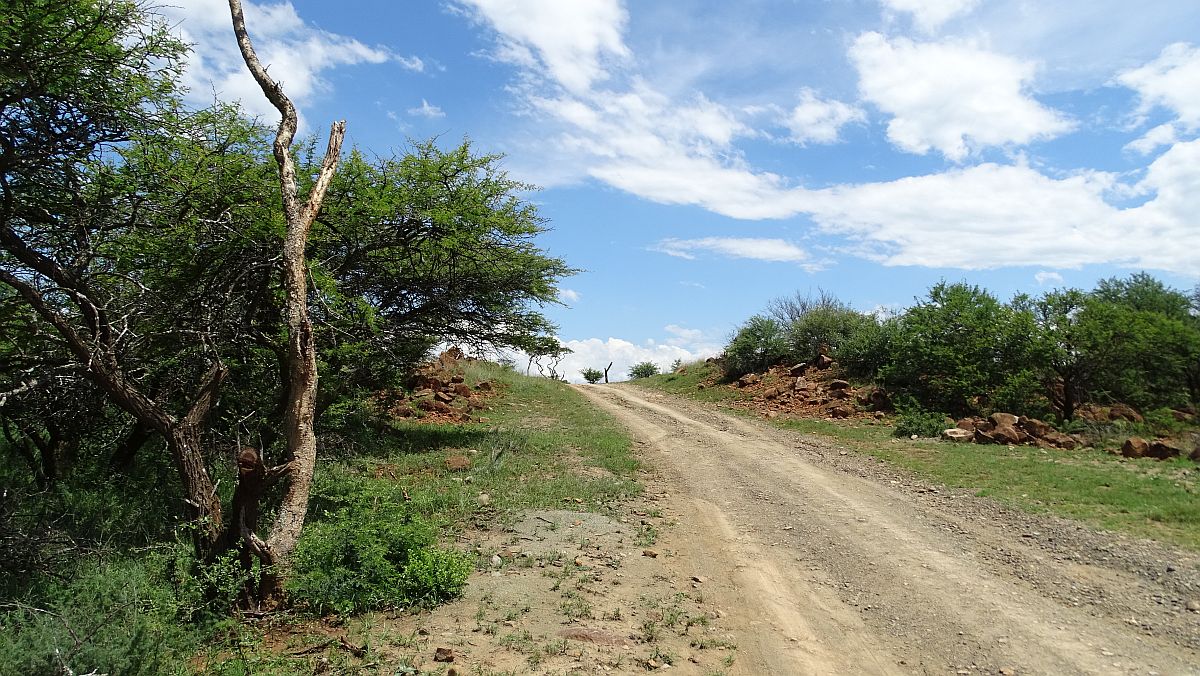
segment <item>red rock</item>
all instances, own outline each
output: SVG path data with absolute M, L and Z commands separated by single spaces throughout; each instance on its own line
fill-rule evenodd
M 851 384 L 847 381 L 839 379 L 835 379 L 830 381 L 827 385 L 828 389 L 833 390 L 842 390 L 850 388 Z
M 1110 420 L 1115 420 L 1122 419 L 1131 422 L 1140 423 L 1144 420 L 1141 414 L 1131 407 L 1125 404 L 1118 403 L 1110 407 L 1108 414 Z
M 434 659 L 435 662 L 448 663 L 454 662 L 455 656 L 452 649 L 443 647 L 440 647 L 435 650 Z
M 1131 437 L 1124 442 L 1121 449 L 1121 455 L 1130 458 L 1140 458 L 1145 456 L 1150 446 L 1149 442 L 1139 437 Z
M 943 439 L 959 443 L 965 443 L 974 440 L 974 432 L 960 428 L 950 428 L 943 431 L 941 435 Z
M 1005 426 L 1015 426 L 1019 420 L 1018 416 L 1008 413 L 996 412 L 989 415 L 989 419 L 995 427 Z
M 493 384 L 489 381 L 482 381 L 476 385 L 474 389 L 481 391 L 493 391 Z
M 1145 456 L 1163 460 L 1180 456 L 1183 452 L 1182 449 L 1174 444 L 1161 440 L 1156 440 L 1150 444 Z

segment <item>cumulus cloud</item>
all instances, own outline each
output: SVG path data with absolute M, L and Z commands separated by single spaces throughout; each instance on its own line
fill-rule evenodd
M 658 342 L 651 340 L 638 344 L 620 338 L 610 337 L 606 339 L 595 338 L 562 341 L 563 345 L 574 351 L 564 359 L 560 367 L 560 372 L 564 373 L 571 382 L 583 382 L 580 371 L 587 368 L 595 368 L 601 370 L 611 362 L 610 381 L 627 380 L 629 369 L 635 364 L 646 361 L 654 363 L 662 370 L 666 370 L 677 359 L 685 363 L 713 356 L 720 352 L 720 346 L 712 344 L 681 344 L 677 341 Z
M 842 127 L 853 122 L 864 122 L 866 118 L 862 110 L 835 100 L 822 100 L 811 88 L 803 88 L 800 93 L 800 102 L 783 118 L 783 124 L 790 130 L 790 140 L 801 145 L 812 143 L 833 143 L 837 141 Z
M 979 0 L 881 0 L 884 7 L 892 11 L 911 14 L 914 22 L 920 29 L 928 33 L 934 32 L 943 24 L 950 19 L 969 12 L 979 5 Z
M 1176 125 L 1172 123 L 1166 123 L 1152 128 L 1142 136 L 1127 144 L 1123 149 L 1135 152 L 1141 155 L 1149 155 L 1160 147 L 1172 145 L 1177 139 Z
M 493 27 L 499 33 L 499 45 L 494 54 L 496 58 L 522 66 L 538 68 L 567 90 L 576 93 L 586 91 L 597 81 L 608 77 L 603 63 L 608 59 L 622 59 L 630 56 L 622 36 L 628 16 L 620 0 L 573 0 L 569 2 L 558 0 L 461 0 L 460 5 L 479 21 Z
M 288 95 L 299 107 L 332 87 L 324 77 L 326 71 L 345 65 L 393 62 L 406 70 L 419 71 L 425 66 L 419 58 L 396 55 L 386 48 L 368 46 L 354 39 L 314 28 L 300 18 L 290 1 L 273 4 L 245 2 L 244 7 L 248 27 L 260 58 L 267 67 L 271 76 L 282 83 Z M 278 119 L 278 113 L 265 98 L 245 66 L 233 36 L 228 5 L 224 0 L 190 0 L 177 6 L 166 5 L 156 9 L 176 26 L 176 32 L 195 47 L 182 78 L 182 84 L 188 88 L 190 101 L 200 105 L 210 103 L 214 94 L 221 100 L 240 101 L 250 112 L 271 120 Z
M 708 237 L 695 239 L 663 239 L 651 249 L 672 256 L 691 260 L 696 258 L 698 252 L 708 252 L 727 257 L 740 258 L 771 262 L 782 262 L 805 263 L 811 258 L 808 253 L 796 245 L 785 240 L 773 238 L 736 238 Z
M 1065 281 L 1061 274 L 1051 271 L 1040 271 L 1034 274 L 1035 283 L 1042 286 L 1049 284 L 1061 284 Z
M 1200 126 L 1200 48 L 1184 43 L 1177 43 L 1167 46 L 1156 59 L 1140 67 L 1124 71 L 1116 77 L 1117 82 L 1137 92 L 1140 99 L 1139 114 L 1143 116 L 1156 107 L 1168 109 L 1178 116 L 1178 121 L 1191 130 Z
M 559 289 L 559 298 L 564 301 L 574 303 L 578 301 L 581 296 L 579 292 L 568 288 Z
M 1034 100 L 1026 91 L 1034 75 L 1034 65 L 958 42 L 918 43 L 901 37 L 891 40 L 876 32 L 860 34 L 849 51 L 860 78 L 859 86 L 862 97 L 893 117 L 887 125 L 888 138 L 900 149 L 923 155 L 934 149 L 955 162 L 963 160 L 972 149 L 1010 144 L 1025 144 L 1065 133 L 1075 126 L 1066 117 Z
M 408 115 L 423 117 L 431 119 L 443 118 L 445 115 L 444 111 L 439 107 L 431 104 L 426 100 L 422 98 L 421 106 L 407 109 Z

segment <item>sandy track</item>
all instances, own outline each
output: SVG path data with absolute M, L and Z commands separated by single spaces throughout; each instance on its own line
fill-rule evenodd
M 1110 585 L 1114 598 L 1146 582 L 1131 575 L 1040 555 L 1018 532 L 916 499 L 903 491 L 813 460 L 811 449 L 770 428 L 671 397 L 624 386 L 580 388 L 583 393 L 623 422 L 644 445 L 646 458 L 665 475 L 680 526 L 670 539 L 680 561 L 720 584 L 711 587 L 729 613 L 722 621 L 740 636 L 736 670 L 742 673 L 883 674 L 899 673 L 1200 674 L 1200 655 L 1182 639 L 1200 615 L 1183 616 L 1171 635 L 1155 635 L 1098 609 L 1065 602 L 1036 583 L 1067 584 L 1083 575 L 1094 585 Z

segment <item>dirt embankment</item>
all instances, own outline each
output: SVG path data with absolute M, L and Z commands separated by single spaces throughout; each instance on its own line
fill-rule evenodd
M 720 609 L 721 622 L 738 645 L 738 658 L 730 670 L 739 673 L 1200 674 L 1200 557 L 1148 542 L 1097 532 L 1070 522 L 1005 510 L 988 501 L 925 485 L 870 459 L 679 399 L 626 386 L 582 387 L 584 393 L 630 428 L 643 447 L 645 458 L 661 472 L 668 508 L 680 523 L 658 543 L 670 566 L 710 581 L 705 600 Z

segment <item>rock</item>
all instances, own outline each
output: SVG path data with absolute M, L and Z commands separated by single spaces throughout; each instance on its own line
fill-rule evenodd
M 835 379 L 830 381 L 827 385 L 828 389 L 833 390 L 842 390 L 850 388 L 851 385 L 848 381 L 839 379 Z
M 995 428 L 989 433 L 996 443 L 1005 444 L 1020 444 L 1029 437 L 1014 426 L 1010 424 L 997 424 Z
M 491 557 L 490 562 L 493 567 L 499 567 L 503 565 L 503 559 L 497 553 Z
M 975 419 L 971 418 L 964 418 L 956 422 L 956 427 L 960 429 L 972 432 L 976 429 Z
M 1193 461 L 1200 462 L 1200 444 L 1189 454 L 1189 459 Z
M 1016 426 L 1019 420 L 1018 416 L 1009 413 L 995 412 L 990 415 L 988 419 L 991 421 L 994 426 L 999 427 L 1003 425 L 1012 426 Z
M 653 558 L 658 558 L 658 552 L 652 549 L 644 549 L 642 555 L 646 557 Z
M 852 396 L 851 391 L 846 389 L 839 389 L 831 392 L 830 394 L 831 398 L 839 400 L 849 400 Z
M 974 432 L 956 427 L 947 429 L 942 432 L 942 438 L 949 441 L 960 443 L 966 443 L 974 440 Z
M 844 406 L 834 406 L 829 411 L 830 416 L 836 419 L 841 419 L 848 418 L 851 414 L 851 410 Z
M 833 359 L 826 355 L 822 354 L 812 361 L 812 366 L 819 370 L 823 370 L 828 369 L 835 363 Z
M 806 363 L 799 363 L 789 368 L 789 375 L 792 377 L 799 377 L 803 375 L 807 367 Z
M 417 390 L 413 392 L 412 397 L 414 400 L 422 398 L 430 398 L 434 396 L 434 390 L 427 388 L 423 388 Z
M 1150 443 L 1149 447 L 1144 456 L 1163 460 L 1180 456 L 1183 452 L 1181 448 L 1174 444 L 1163 440 L 1157 440 Z
M 1059 432 L 1055 430 L 1046 434 L 1041 439 L 1056 448 L 1068 450 L 1074 450 L 1079 444 L 1075 438 L 1067 434 Z
M 701 391 L 706 389 L 706 387 L 703 383 L 699 383 L 701 384 L 698 384 L 697 389 Z
M 885 391 L 879 388 L 868 388 L 858 392 L 857 399 L 858 403 L 869 410 L 874 411 L 887 411 L 892 409 L 890 397 Z
M 1046 438 L 1057 431 L 1053 426 L 1043 421 L 1022 416 L 1017 420 L 1017 426 L 1032 436 L 1040 438 Z
M 757 374 L 751 373 L 749 374 L 745 374 L 736 381 L 736 386 L 740 388 L 745 387 L 759 383 L 762 378 Z
M 458 396 L 466 398 L 472 396 L 472 391 L 470 387 L 464 383 L 458 383 L 453 386 L 453 393 Z
M 477 497 L 477 503 L 482 507 L 486 507 L 490 505 L 491 499 L 489 495 L 485 492 L 480 492 Z
M 465 382 L 465 377 L 462 375 L 452 375 L 450 382 L 452 384 L 460 384 Z
M 766 419 L 770 420 L 774 419 L 778 416 L 778 412 L 773 410 L 769 410 L 764 414 Z
M 563 638 L 576 641 L 592 643 L 597 645 L 626 646 L 630 645 L 630 641 L 626 638 L 594 628 L 575 627 L 559 630 L 558 635 Z
M 448 404 L 453 402 L 455 398 L 454 395 L 446 392 L 438 391 L 434 396 L 435 400 Z
M 1186 610 L 1193 612 L 1200 612 L 1200 600 L 1194 599 L 1190 599 L 1186 604 Z
M 435 650 L 434 659 L 435 662 L 448 663 L 454 662 L 455 656 L 452 649 L 443 647 L 440 647 Z
M 1118 403 L 1110 407 L 1108 414 L 1109 420 L 1117 420 L 1122 419 L 1131 422 L 1142 423 L 1144 419 L 1135 409 L 1125 404 Z
M 467 403 L 468 410 L 480 410 L 484 408 L 484 404 L 482 398 L 473 395 L 468 398 Z
M 1149 449 L 1149 442 L 1139 437 L 1131 437 L 1124 442 L 1121 449 L 1121 455 L 1128 458 L 1139 458 L 1144 457 Z
M 482 381 L 476 385 L 475 389 L 479 391 L 485 391 L 485 392 L 493 390 L 493 384 L 489 381 Z
M 766 390 L 763 395 L 765 399 L 775 399 L 779 397 L 782 393 L 781 389 L 777 387 L 771 387 Z
M 1177 422 L 1187 422 L 1191 417 L 1191 415 L 1184 411 L 1176 409 L 1172 409 L 1171 414 Z

